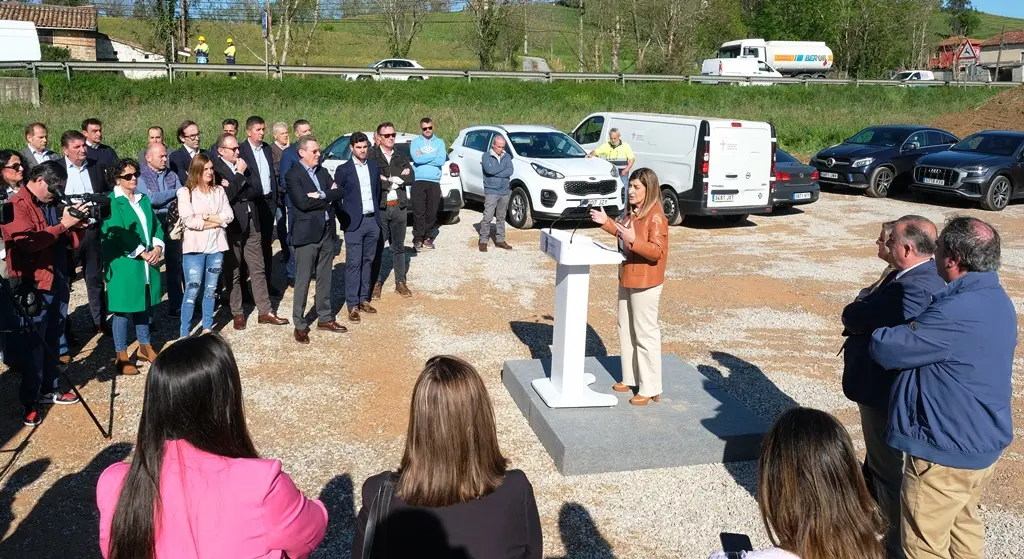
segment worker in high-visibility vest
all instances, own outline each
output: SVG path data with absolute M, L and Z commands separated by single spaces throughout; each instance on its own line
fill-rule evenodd
M 199 36 L 197 45 L 194 50 L 196 58 L 196 62 L 200 64 L 204 64 L 208 63 L 209 53 L 209 45 L 205 41 L 205 36 Z
M 229 37 L 226 39 L 227 47 L 224 51 L 224 54 L 226 59 L 226 63 L 231 65 L 235 65 L 235 58 L 236 48 L 233 43 L 233 39 Z M 228 76 L 234 77 L 237 75 L 232 71 Z

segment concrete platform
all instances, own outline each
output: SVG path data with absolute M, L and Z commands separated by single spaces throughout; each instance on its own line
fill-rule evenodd
M 645 407 L 632 406 L 627 402 L 633 393 L 615 393 L 610 387 L 621 378 L 620 357 L 586 357 L 585 372 L 594 374 L 598 380 L 590 387 L 596 391 L 618 395 L 619 403 L 611 408 L 570 408 L 554 409 L 547 407 L 529 383 L 550 374 L 551 359 L 505 361 L 501 380 L 563 475 L 575 475 L 751 460 L 756 459 L 761 439 L 769 426 L 739 402 L 673 353 L 663 357 L 663 392 L 660 403 L 651 402 Z

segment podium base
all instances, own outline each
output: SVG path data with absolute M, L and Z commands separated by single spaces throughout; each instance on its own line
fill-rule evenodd
M 552 408 L 606 407 L 611 407 L 617 405 L 618 399 L 615 395 L 598 393 L 587 387 L 597 381 L 595 375 L 590 373 L 583 373 L 584 386 L 579 387 L 571 393 L 564 394 L 559 392 L 549 378 L 534 379 L 531 384 L 546 405 Z

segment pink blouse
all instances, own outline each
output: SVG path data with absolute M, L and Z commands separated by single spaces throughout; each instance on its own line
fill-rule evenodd
M 223 188 L 219 186 L 214 186 L 209 195 L 203 194 L 198 188 L 191 192 L 185 187 L 180 188 L 177 193 L 179 216 L 186 227 L 182 237 L 182 253 L 196 253 L 223 252 L 227 250 L 228 246 L 225 229 L 234 218 L 234 214 Z M 220 216 L 222 226 L 204 230 L 204 216 L 215 214 Z

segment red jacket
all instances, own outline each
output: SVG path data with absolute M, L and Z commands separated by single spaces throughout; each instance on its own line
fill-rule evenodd
M 69 230 L 61 223 L 47 227 L 43 212 L 27 187 L 23 187 L 10 200 L 14 207 L 14 219 L 10 224 L 0 226 L 7 249 L 7 265 L 10 278 L 32 277 L 38 289 L 48 291 L 52 289 L 54 277 L 54 256 L 65 258 L 65 254 L 55 255 L 51 247 L 64 234 L 71 240 L 71 248 L 77 247 L 81 241 L 83 230 Z

